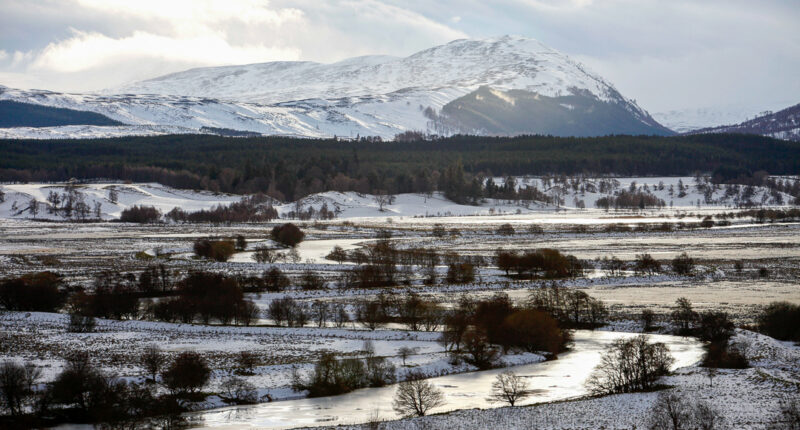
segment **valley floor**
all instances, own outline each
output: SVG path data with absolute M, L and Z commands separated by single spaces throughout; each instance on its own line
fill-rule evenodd
M 43 383 L 57 376 L 69 351 L 89 351 L 93 361 L 105 371 L 136 382 L 147 378 L 135 352 L 155 343 L 172 358 L 184 350 L 195 350 L 210 362 L 213 371 L 207 400 L 192 407 L 205 410 L 226 405 L 217 394 L 224 379 L 236 374 L 235 356 L 241 351 L 254 352 L 259 359 L 253 375 L 242 376 L 256 387 L 261 402 L 301 398 L 303 394 L 289 388 L 293 371 L 308 372 L 323 352 L 335 352 L 344 356 L 363 356 L 369 340 L 377 355 L 386 357 L 397 367 L 399 377 L 412 368 L 434 376 L 475 371 L 468 364 L 452 364 L 435 331 L 412 331 L 395 322 L 371 331 L 355 322 L 337 328 L 330 321 L 323 327 L 275 327 L 265 312 L 274 299 L 288 297 L 309 304 L 316 300 L 343 304 L 352 317 L 355 302 L 385 292 L 412 292 L 448 308 L 462 296 L 485 298 L 501 291 L 515 303 L 524 303 L 533 290 L 549 285 L 550 281 L 512 279 L 494 265 L 495 251 L 552 248 L 586 261 L 586 271 L 576 278 L 556 281 L 565 288 L 577 289 L 605 302 L 610 312 L 604 332 L 641 332 L 639 316 L 644 309 L 654 310 L 661 335 L 670 331 L 669 315 L 677 297 L 688 297 L 697 311 L 724 310 L 741 326 L 753 326 L 758 309 L 774 300 L 800 303 L 800 223 L 758 223 L 748 217 L 731 219 L 732 223 L 709 227 L 677 227 L 679 223 L 699 223 L 705 216 L 738 211 L 721 205 L 635 212 L 523 207 L 511 202 L 495 202 L 496 206 L 447 206 L 439 196 L 405 195 L 382 213 L 370 198 L 344 194 L 319 195 L 306 203 L 319 205 L 326 201 L 340 205 L 342 217 L 334 220 L 298 222 L 307 237 L 298 247 L 298 262 L 257 263 L 252 250 L 259 246 L 278 246 L 268 238 L 274 223 L 218 225 L 170 223 L 147 225 L 108 222 L 132 204 L 161 204 L 161 210 L 186 204 L 195 209 L 238 200 L 238 196 L 183 192 L 149 184 L 126 184 L 116 205 L 107 202 L 107 184 L 86 185 L 85 194 L 102 203 L 103 222 L 83 223 L 52 219 L 32 221 L 22 212 L 11 212 L 11 202 L 46 196 L 48 185 L 2 185 L 7 192 L 0 224 L 0 279 L 41 271 L 59 272 L 68 284 L 92 289 L 95 277 L 105 272 L 137 274 L 152 265 L 162 265 L 174 280 L 195 269 L 240 276 L 261 276 L 272 267 L 279 268 L 292 279 L 292 285 L 284 292 L 246 293 L 263 314 L 251 327 L 99 319 L 96 333 L 68 333 L 66 313 L 0 312 L 0 358 L 34 363 L 44 369 Z M 800 392 L 800 348 L 740 329 L 733 342 L 746 342 L 753 367 L 745 370 L 723 370 L 711 383 L 701 368 L 690 363 L 663 381 L 688 396 L 705 399 L 720 410 L 730 428 L 766 428 L 779 408 L 781 400 Z M 530 406 L 484 410 L 469 409 L 417 419 L 386 422 L 384 428 L 543 428 L 548 429 L 641 428 L 657 393 L 643 393 L 591 398 Z M 337 245 L 348 251 L 362 249 L 388 230 L 397 249 L 423 247 L 485 259 L 486 264 L 478 268 L 475 281 L 463 284 L 444 282 L 447 266 L 436 267 L 438 282 L 425 286 L 420 267 L 409 267 L 406 284 L 387 290 L 343 287 L 340 280 L 353 264 L 330 261 L 325 256 Z M 201 237 L 245 237 L 249 247 L 226 262 L 214 262 L 193 256 L 193 242 Z M 647 252 L 662 263 L 662 270 L 649 275 L 632 270 L 636 256 Z M 684 251 L 697 263 L 689 276 L 678 275 L 670 269 L 670 260 Z M 323 289 L 303 290 L 296 281 L 306 270 L 321 275 L 326 281 Z M 512 353 L 502 357 L 507 366 L 540 363 L 545 357 L 531 353 Z M 611 273 L 603 261 L 616 256 L 627 268 Z M 515 230 L 511 236 L 498 233 L 498 226 L 510 223 Z M 415 349 L 404 363 L 399 354 L 401 346 Z M 666 223 L 676 226 L 667 232 L 649 227 Z

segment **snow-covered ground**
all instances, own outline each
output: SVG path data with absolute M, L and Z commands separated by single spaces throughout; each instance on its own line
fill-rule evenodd
M 699 188 L 692 177 L 616 178 L 615 190 L 603 193 L 586 189 L 586 185 L 596 186 L 601 179 L 586 179 L 578 189 L 560 184 L 556 185 L 538 177 L 516 177 L 517 186 L 535 186 L 552 197 L 561 199 L 563 203 L 559 205 L 487 199 L 479 205 L 461 205 L 448 200 L 440 193 L 424 194 L 399 194 L 382 212 L 375 196 L 350 192 L 325 192 L 305 197 L 297 202 L 275 203 L 275 208 L 282 217 L 299 206 L 303 208 L 314 207 L 317 211 L 324 205 L 337 213 L 337 218 L 428 217 L 505 215 L 538 213 L 551 214 L 556 209 L 575 209 L 582 206 L 587 209 L 570 212 L 574 214 L 593 213 L 592 218 L 599 218 L 595 204 L 598 199 L 630 189 L 632 184 L 638 191 L 645 191 L 663 200 L 667 209 L 726 209 L 744 201 L 747 187 L 739 186 L 734 194 L 727 194 L 724 187 L 711 187 L 711 194 Z M 99 205 L 102 220 L 118 219 L 123 210 L 134 205 L 154 206 L 164 214 L 177 207 L 189 212 L 232 203 L 239 200 L 244 196 L 199 191 L 181 190 L 154 183 L 132 183 L 107 182 L 101 183 L 77 184 L 77 189 L 92 212 L 87 219 L 96 219 L 94 208 Z M 5 192 L 5 199 L 0 204 L 0 218 L 34 219 L 30 204 L 32 198 L 38 202 L 38 212 L 34 218 L 46 220 L 64 220 L 64 213 L 53 213 L 47 198 L 50 191 L 60 195 L 67 193 L 66 184 L 27 183 L 23 184 L 0 184 L 0 191 Z M 764 187 L 753 187 L 749 199 L 752 203 L 779 206 L 790 204 L 794 199 L 790 196 L 780 192 L 780 202 Z M 118 194 L 116 202 L 110 200 L 112 189 Z M 678 190 L 681 183 L 684 187 L 684 195 Z M 503 178 L 495 178 L 495 182 L 502 183 Z M 664 213 L 656 211 L 656 217 Z
M 731 211 L 732 198 L 723 199 L 724 188 L 714 191 L 708 204 L 692 178 L 617 178 L 617 190 L 628 190 L 633 182 L 666 200 L 673 185 L 674 208 L 638 212 L 575 208 L 576 196 L 589 208 L 601 194 L 552 183 L 543 178 L 517 178 L 518 184 L 528 184 L 564 199 L 562 208 L 495 200 L 476 206 L 457 205 L 438 195 L 404 194 L 381 212 L 374 196 L 331 192 L 308 196 L 300 206 L 339 210 L 338 220 L 298 222 L 307 238 L 298 248 L 300 263 L 261 264 L 252 260 L 252 248 L 269 243 L 270 224 L 255 223 L 224 225 L 166 223 L 147 225 L 104 222 L 84 223 L 48 213 L 46 199 L 49 192 L 66 193 L 65 184 L 0 184 L 6 199 L 0 206 L 0 278 L 47 270 L 60 272 L 68 285 L 92 288 L 94 276 L 105 271 L 137 275 L 152 265 L 163 265 L 174 281 L 195 269 L 246 277 L 257 276 L 276 266 L 291 278 L 291 286 L 283 292 L 246 293 L 262 311 L 276 298 L 291 297 L 306 304 L 318 299 L 344 304 L 352 315 L 356 301 L 376 295 L 380 290 L 342 286 L 339 282 L 352 265 L 334 263 L 323 258 L 336 244 L 351 251 L 375 240 L 378 232 L 390 231 L 397 249 L 421 247 L 485 258 L 488 264 L 478 268 L 475 281 L 462 285 L 443 282 L 446 266 L 437 267 L 439 283 L 423 286 L 420 267 L 410 267 L 409 282 L 388 290 L 401 296 L 408 289 L 447 308 L 464 295 L 479 299 L 503 291 L 519 304 L 549 280 L 513 280 L 495 267 L 492 258 L 497 248 L 520 250 L 551 247 L 584 260 L 589 268 L 585 276 L 557 281 L 564 287 L 579 289 L 607 303 L 613 321 L 600 332 L 641 331 L 638 317 L 643 309 L 654 309 L 663 332 L 670 327 L 666 319 L 677 297 L 689 297 L 697 311 L 724 310 L 739 324 L 751 324 L 760 306 L 775 299 L 800 303 L 796 279 L 800 250 L 800 225 L 791 222 L 756 224 L 749 219 L 734 219 L 731 226 L 663 231 L 649 229 L 621 231 L 607 229 L 607 224 L 697 223 L 706 215 Z M 62 367 L 65 350 L 88 350 L 99 367 L 129 379 L 141 380 L 144 374 L 133 352 L 155 342 L 171 355 L 187 349 L 198 351 L 211 362 L 214 371 L 208 391 L 214 392 L 222 381 L 233 374 L 237 352 L 254 351 L 260 360 L 254 375 L 246 376 L 264 399 L 294 399 L 302 395 L 288 387 L 293 369 L 308 370 L 323 351 L 362 355 L 366 339 L 373 342 L 377 355 L 388 357 L 402 375 L 407 369 L 397 355 L 400 346 L 418 348 L 406 364 L 434 375 L 453 375 L 474 369 L 466 364 L 452 365 L 437 340 L 438 332 L 413 332 L 394 322 L 372 332 L 359 325 L 293 328 L 176 324 L 137 320 L 99 320 L 97 333 L 66 333 L 66 314 L 0 312 L 0 350 L 4 358 L 30 361 L 44 367 L 46 379 L 52 379 Z M 754 369 L 721 372 L 711 389 L 699 368 L 689 366 L 664 380 L 693 396 L 706 398 L 731 418 L 731 428 L 761 428 L 789 387 L 798 387 L 797 347 L 741 331 L 735 340 L 751 339 Z M 388 423 L 389 428 L 531 428 L 631 428 L 651 408 L 655 393 L 617 396 L 490 411 L 467 410 L 429 418 Z M 89 207 L 98 201 L 104 221 L 115 220 L 123 209 L 135 205 L 155 206 L 165 213 L 177 206 L 189 211 L 240 201 L 242 196 L 174 189 L 156 184 L 108 183 L 76 185 Z M 249 247 L 224 263 L 193 258 L 192 242 L 205 236 L 234 237 L 245 236 Z M 638 254 L 648 252 L 661 262 L 664 271 L 653 275 L 636 274 L 631 267 L 612 277 L 599 258 L 615 256 L 629 266 Z M 672 273 L 668 261 L 684 250 L 698 262 L 691 277 Z M 308 269 L 328 281 L 324 289 L 305 291 L 298 284 L 299 276 Z M 510 365 L 540 362 L 538 354 L 510 354 L 502 358 Z M 497 233 L 498 224 L 511 223 L 517 231 L 512 237 Z M 245 417 L 238 408 L 227 408 L 215 416 Z M 470 402 L 485 399 L 484 384 L 472 391 Z M 28 204 L 32 198 L 39 202 L 37 220 L 33 222 Z M 754 201 L 766 195 L 768 206 L 772 197 L 766 189 L 754 188 Z M 196 406 L 206 408 L 223 406 L 218 396 Z M 282 215 L 296 209 L 295 202 L 275 206 Z M 676 198 L 678 181 L 686 186 L 687 197 Z M 434 234 L 433 224 L 443 224 L 446 235 Z M 111 203 L 109 191 L 117 191 L 117 203 Z M 528 229 L 529 224 L 542 225 L 545 231 Z M 258 324 L 271 324 L 264 314 Z
M 198 134 L 203 133 L 198 130 L 178 126 L 158 125 L 103 126 L 83 125 L 70 125 L 68 126 L 44 127 L 26 127 L 0 128 L 0 139 L 74 139 L 107 138 L 130 136 L 152 136 L 172 134 Z
M 692 403 L 697 400 L 707 401 L 725 420 L 719 428 L 730 429 L 771 429 L 784 399 L 798 399 L 800 388 L 800 347 L 748 331 L 738 331 L 731 343 L 747 343 L 752 368 L 743 370 L 723 369 L 710 382 L 703 368 L 694 366 L 679 369 L 672 375 L 664 378 L 663 382 Z M 523 429 L 617 429 L 648 428 L 648 419 L 658 392 L 623 394 L 580 400 L 519 407 L 508 407 L 484 410 L 478 409 L 464 410 L 419 418 L 383 422 L 380 428 L 388 430 L 418 430 L 435 428 L 459 430 L 482 428 Z M 359 429 L 364 427 L 356 426 L 344 429 Z

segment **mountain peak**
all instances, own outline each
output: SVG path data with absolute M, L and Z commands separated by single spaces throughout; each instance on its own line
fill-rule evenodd
M 192 69 L 155 78 L 96 94 L 75 95 L 6 93 L 3 98 L 82 110 L 91 110 L 130 125 L 170 125 L 192 130 L 226 129 L 261 133 L 318 137 L 341 136 L 380 136 L 386 139 L 406 130 L 420 130 L 432 133 L 517 134 L 599 135 L 612 133 L 661 134 L 669 133 L 631 100 L 624 98 L 612 85 L 577 62 L 537 40 L 519 36 L 506 35 L 485 39 L 462 39 L 422 50 L 406 57 L 379 55 L 360 56 L 328 64 L 306 61 L 286 61 Z
M 455 88 L 464 93 L 473 91 L 482 86 L 490 86 L 504 90 L 519 89 L 536 92 L 548 96 L 570 95 L 577 90 L 590 93 L 599 99 L 608 100 L 615 98 L 616 91 L 609 84 L 566 56 L 536 40 L 519 36 L 506 35 L 487 39 L 461 39 L 423 50 L 404 58 L 381 55 L 356 57 L 328 64 L 305 61 L 294 62 L 288 61 L 193 69 L 140 82 L 104 92 L 105 94 L 126 93 L 193 96 L 262 103 L 275 103 L 307 99 L 329 99 L 383 95 L 415 89 Z

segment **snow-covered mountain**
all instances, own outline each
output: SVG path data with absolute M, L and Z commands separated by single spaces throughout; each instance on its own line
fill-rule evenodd
M 644 110 L 622 95 L 610 84 L 567 56 L 532 39 L 505 36 L 486 40 L 458 40 L 419 52 L 408 57 L 372 56 L 358 57 L 331 64 L 308 62 L 274 62 L 259 64 L 194 69 L 92 94 L 67 94 L 36 90 L 28 91 L 0 88 L 0 99 L 94 112 L 138 128 L 154 127 L 193 130 L 208 127 L 251 131 L 260 133 L 317 137 L 393 136 L 409 129 L 438 134 L 461 132 L 496 134 L 544 133 L 566 135 L 596 135 L 614 133 L 671 134 Z M 524 119 L 533 115 L 552 128 L 529 125 Z M 586 122 L 604 127 L 570 128 L 569 123 Z M 480 90 L 492 92 L 505 105 L 481 96 Z M 108 127 L 95 127 L 101 135 Z
M 686 133 L 700 129 L 740 123 L 768 113 L 778 111 L 793 103 L 790 101 L 773 101 L 757 105 L 741 104 L 716 106 L 686 109 L 679 109 L 653 113 L 652 116 L 663 125 L 679 133 Z
M 734 133 L 757 134 L 772 137 L 779 139 L 796 141 L 800 142 L 800 103 L 777 112 L 769 112 L 750 120 L 738 124 L 707 128 L 696 130 L 692 132 L 693 134 L 716 133 Z

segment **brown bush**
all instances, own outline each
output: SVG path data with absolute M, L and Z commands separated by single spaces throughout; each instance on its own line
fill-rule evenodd
M 504 335 L 500 343 L 504 348 L 517 347 L 530 352 L 545 351 L 555 356 L 564 349 L 569 339 L 568 335 L 560 329 L 556 320 L 545 312 L 527 309 L 517 311 L 505 318 L 502 325 Z
M 141 223 L 153 223 L 159 221 L 161 217 L 161 212 L 153 206 L 141 206 L 135 205 L 121 211 L 120 221 L 124 222 Z
M 280 226 L 277 226 L 272 229 L 271 234 L 272 239 L 277 242 L 289 247 L 294 247 L 304 239 L 305 235 L 297 226 L 291 223 L 287 223 Z
M 227 261 L 235 252 L 235 246 L 233 241 L 228 239 L 220 240 L 198 239 L 194 244 L 194 251 L 196 255 L 200 257 L 212 259 L 216 261 L 223 262 Z
M 175 394 L 183 394 L 192 393 L 203 388 L 207 383 L 210 377 L 211 371 L 205 359 L 197 353 L 192 351 L 185 351 L 180 353 L 162 375 L 162 379 L 166 387 Z
M 0 303 L 6 310 L 25 311 L 54 312 L 63 305 L 66 297 L 60 289 L 62 282 L 60 275 L 52 272 L 38 272 L 40 273 L 27 274 L 17 278 L 0 281 Z

